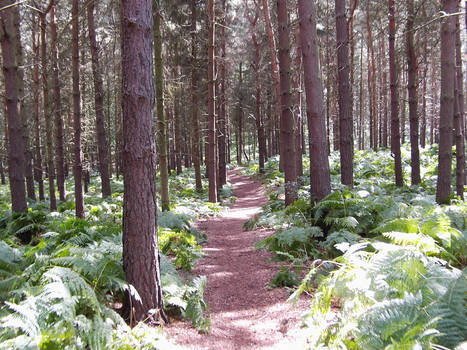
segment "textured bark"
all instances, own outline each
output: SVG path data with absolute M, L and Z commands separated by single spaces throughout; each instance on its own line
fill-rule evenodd
M 227 183 L 226 152 L 227 129 L 226 110 L 226 35 L 225 31 L 227 11 L 226 6 L 226 0 L 222 0 L 222 16 L 220 20 L 220 47 L 221 51 L 220 66 L 220 83 L 219 106 L 219 114 L 218 118 L 219 132 L 218 142 L 219 180 L 219 184 L 221 187 Z
M 8 136 L 9 140 L 8 153 L 8 172 L 9 176 L 12 208 L 12 212 L 27 212 L 26 193 L 24 171 L 24 160 L 23 134 L 21 130 L 21 122 L 18 110 L 18 65 L 16 59 L 16 52 L 17 48 L 15 44 L 17 30 L 14 24 L 14 8 L 10 7 L 0 11 L 0 42 L 2 51 L 4 83 L 4 92 L 6 111 L 6 118 L 8 126 Z M 13 0 L 0 0 L 0 8 L 13 4 Z
M 181 140 L 180 117 L 180 109 L 181 89 L 179 85 L 176 89 L 174 103 L 174 117 L 173 121 L 174 127 L 174 149 L 176 174 L 178 175 L 182 173 L 182 167 Z M 181 74 L 180 67 L 177 63 L 177 72 L 175 78 L 176 80 L 180 79 Z
M 208 0 L 207 7 L 209 21 L 208 58 L 208 134 L 207 157 L 207 164 L 209 187 L 209 202 L 217 202 L 217 184 L 216 182 L 217 178 L 216 171 L 217 173 L 216 154 L 216 127 L 215 104 L 215 74 L 214 76 L 215 66 L 214 48 L 215 42 L 215 23 L 214 0 Z
M 370 21 L 370 1 L 367 1 L 366 12 L 366 19 L 368 39 L 369 57 L 368 59 L 369 63 L 369 86 L 370 112 L 370 132 L 372 136 L 370 140 L 370 147 L 376 150 L 378 147 L 378 128 L 376 106 L 376 75 L 375 58 L 374 49 L 371 26 Z
M 33 99 L 34 137 L 34 179 L 38 182 L 39 196 L 39 200 L 42 201 L 45 199 L 43 178 L 42 159 L 41 149 L 40 126 L 40 115 L 39 111 L 40 97 L 39 65 L 39 46 L 37 36 L 37 32 L 38 28 L 35 13 L 32 16 L 32 46 L 34 58 L 33 71 Z
M 109 170 L 109 153 L 105 126 L 104 105 L 104 95 L 103 80 L 99 60 L 99 48 L 97 43 L 94 22 L 94 2 L 89 2 L 87 6 L 87 16 L 88 28 L 91 52 L 93 78 L 94 84 L 94 95 L 96 119 L 97 142 L 98 152 L 99 172 L 100 170 L 102 196 L 105 198 L 111 196 L 111 192 Z
M 385 46 L 386 41 L 383 35 L 382 39 L 382 59 L 383 63 L 382 92 L 383 114 L 382 138 L 381 144 L 384 148 L 388 148 L 388 117 L 387 84 L 387 63 L 385 55 L 387 54 Z
M 436 200 L 438 204 L 449 203 L 451 192 L 451 175 L 453 132 L 454 101 L 455 79 L 455 16 L 450 16 L 442 19 L 441 26 L 441 97 L 440 106 L 439 139 L 438 172 L 436 195 Z M 445 13 L 450 14 L 456 12 L 457 8 L 457 0 L 442 0 L 442 9 Z
M 300 42 L 300 31 L 297 26 L 296 33 L 296 41 L 297 45 L 295 55 L 295 67 L 296 71 L 294 75 L 294 105 L 293 112 L 294 110 L 295 128 L 295 139 L 296 161 L 296 173 L 297 179 L 303 175 L 303 160 L 304 146 L 302 142 L 304 138 L 303 137 L 302 109 L 302 83 L 301 79 L 302 63 L 302 56 Z
M 170 203 L 169 198 L 168 163 L 168 156 L 166 139 L 167 137 L 167 123 L 164 112 L 163 85 L 163 72 L 162 53 L 161 20 L 161 15 L 156 1 L 153 1 L 154 24 L 154 56 L 155 78 L 156 108 L 156 137 L 158 160 L 159 164 L 160 182 L 161 208 L 164 211 L 168 211 Z
M 456 150 L 456 194 L 464 201 L 465 171 L 465 150 L 464 127 L 464 104 L 463 83 L 462 60 L 462 51 L 460 33 L 460 27 L 459 18 L 456 17 L 456 78 L 455 104 L 454 125 L 454 130 Z
M 249 13 L 248 4 L 248 0 L 244 0 L 247 8 L 246 14 L 250 24 L 251 37 L 255 51 L 255 59 L 254 63 L 255 77 L 255 98 L 256 102 L 255 107 L 255 119 L 258 139 L 259 161 L 259 174 L 264 173 L 264 168 L 266 147 L 264 133 L 264 125 L 261 110 L 261 76 L 260 72 L 261 58 L 261 49 L 256 36 L 256 25 L 259 18 L 260 10 L 257 4 L 255 2 L 255 12 L 253 18 Z
M 349 81 L 349 68 L 347 27 L 347 23 L 345 13 L 345 0 L 335 0 L 336 30 L 338 78 L 339 110 L 340 142 L 341 179 L 342 184 L 353 187 L 353 127 Z
M 46 140 L 47 169 L 49 188 L 49 194 L 50 210 L 53 211 L 57 209 L 55 190 L 55 177 L 53 143 L 53 136 L 52 117 L 49 108 L 49 91 L 48 80 L 47 61 L 46 38 L 46 19 L 47 11 L 40 14 L 40 25 L 41 47 L 41 72 L 42 78 L 43 100 L 43 113 L 45 122 Z
M 239 78 L 238 109 L 238 113 L 236 133 L 236 157 L 238 165 L 242 165 L 243 143 L 243 87 L 243 62 L 239 62 Z
M 62 110 L 58 64 L 58 53 L 56 41 L 57 37 L 55 21 L 55 6 L 52 6 L 50 12 L 51 49 L 52 59 L 54 100 L 55 112 L 55 120 L 54 118 L 55 126 L 55 161 L 57 176 L 57 185 L 59 192 L 59 199 L 62 201 L 66 201 L 65 190 L 64 159 L 63 123 L 62 116 Z
M 153 113 L 154 103 L 153 56 L 153 22 L 151 0 L 123 0 L 121 5 L 122 17 L 122 67 L 123 77 L 122 88 L 124 183 L 123 236 L 123 264 L 127 282 L 133 285 L 138 292 L 140 300 L 131 295 L 129 300 L 131 307 L 130 320 L 138 322 L 147 319 L 157 322 L 163 313 L 162 294 L 160 278 L 160 259 L 158 250 L 155 181 L 155 164 L 154 117 Z
M 196 16 L 196 0 L 192 0 L 191 3 L 191 58 L 191 109 L 192 137 L 192 152 L 193 164 L 195 172 L 195 186 L 198 191 L 202 189 L 202 184 L 200 166 L 199 132 L 198 111 L 198 82 L 197 67 L 196 34 L 196 25 L 197 21 Z
M 35 200 L 36 198 L 34 187 L 34 183 L 32 163 L 32 154 L 30 146 L 29 126 L 29 122 L 24 95 L 24 62 L 20 26 L 20 15 L 18 5 L 13 8 L 14 12 L 14 25 L 16 33 L 16 38 L 15 42 L 16 48 L 16 60 L 18 67 L 17 74 L 18 72 L 18 89 L 19 111 L 19 115 L 21 123 L 23 146 L 25 163 L 24 163 L 26 183 L 27 195 L 28 198 Z
M 72 0 L 72 74 L 73 108 L 73 123 L 74 129 L 73 152 L 74 157 L 73 162 L 73 169 L 75 185 L 75 215 L 79 218 L 84 218 L 84 202 L 82 178 L 83 170 L 81 148 L 81 117 L 80 94 L 79 57 L 79 24 L 78 17 L 79 13 L 79 0 Z
M 417 112 L 417 63 L 414 44 L 414 36 L 413 32 L 415 16 L 413 0 L 406 0 L 408 14 L 406 29 L 406 51 L 408 70 L 408 79 L 407 84 L 409 104 L 410 137 L 411 151 L 411 183 L 415 185 L 420 183 L 420 167 L 419 144 L 419 120 Z
M 297 196 L 296 170 L 295 159 L 294 121 L 291 109 L 290 74 L 290 46 L 289 29 L 287 5 L 287 0 L 277 0 L 278 31 L 279 35 L 279 62 L 281 97 L 281 111 L 280 126 L 282 149 L 280 156 L 283 160 L 285 180 L 285 204 L 290 205 L 296 200 Z
M 403 186 L 403 180 L 401 159 L 400 138 L 400 131 L 398 111 L 397 78 L 395 51 L 395 36 L 396 32 L 395 23 L 395 7 L 394 0 L 388 0 L 389 26 L 389 61 L 390 81 L 391 103 L 391 151 L 394 156 L 395 178 L 396 186 Z
M 423 57 L 424 62 L 423 67 L 424 65 L 422 82 L 422 109 L 421 113 L 420 134 L 420 147 L 424 148 L 426 144 L 426 137 L 427 117 L 426 110 L 427 102 L 426 104 L 427 84 L 427 76 L 428 68 L 426 56 L 427 56 L 427 52 L 426 45 L 424 45 L 424 59 Z
M 312 2 L 305 0 L 298 0 L 298 8 L 302 57 L 304 72 L 304 79 L 307 107 L 307 116 L 309 140 L 310 170 L 311 195 L 319 201 L 331 192 L 329 163 L 328 156 L 328 149 L 323 102 L 322 84 L 319 69 L 318 42 L 315 14 Z

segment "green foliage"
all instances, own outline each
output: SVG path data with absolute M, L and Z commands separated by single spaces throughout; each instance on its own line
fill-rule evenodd
M 307 324 L 310 329 L 310 348 L 339 348 L 339 344 L 346 344 L 347 348 L 358 349 L 398 349 L 431 348 L 434 343 L 451 348 L 467 339 L 467 272 L 441 265 L 438 259 L 430 258 L 419 252 L 393 245 L 378 243 L 371 247 L 377 251 L 373 253 L 362 250 L 367 244 L 358 244 L 350 247 L 339 260 L 339 268 L 322 281 L 312 300 L 312 308 L 307 318 Z M 306 280 L 293 298 L 306 288 Z M 338 313 L 332 306 L 337 300 L 340 308 Z M 315 274 L 316 268 L 309 273 Z M 330 322 L 331 317 L 337 320 Z
M 293 287 L 298 285 L 298 278 L 297 274 L 288 269 L 286 266 L 281 266 L 279 272 L 275 274 L 269 283 L 268 286 L 273 287 Z
M 159 244 L 161 251 L 165 254 L 174 258 L 174 263 L 176 266 L 188 271 L 191 271 L 195 262 L 202 256 L 201 246 L 198 245 L 194 236 L 184 231 L 176 231 L 169 229 L 165 229 L 159 228 Z

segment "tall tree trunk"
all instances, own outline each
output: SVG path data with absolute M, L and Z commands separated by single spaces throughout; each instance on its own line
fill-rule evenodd
M 221 51 L 220 68 L 220 81 L 219 112 L 218 122 L 219 124 L 218 152 L 219 162 L 219 184 L 221 187 L 226 184 L 227 180 L 226 161 L 226 140 L 227 138 L 226 103 L 226 37 L 225 30 L 227 13 L 226 4 L 226 0 L 222 0 L 222 16 L 220 22 L 220 41 L 221 39 L 220 47 Z
M 81 148 L 81 119 L 79 69 L 79 27 L 78 14 L 79 16 L 78 0 L 72 0 L 72 66 L 73 114 L 74 136 L 74 144 L 73 149 L 74 156 L 73 167 L 75 186 L 75 215 L 79 218 L 84 218 L 84 200 L 82 182 L 82 176 L 83 170 Z
M 304 70 L 304 80 L 306 96 L 307 117 L 309 141 L 310 171 L 311 195 L 318 201 L 327 196 L 331 192 L 329 163 L 328 158 L 328 148 L 323 103 L 322 84 L 319 69 L 318 39 L 316 29 L 316 25 L 315 12 L 313 6 L 313 2 L 306 0 L 298 0 L 298 6 L 302 59 Z
M 303 138 L 302 129 L 303 124 L 302 121 L 302 92 L 301 94 L 302 86 L 301 78 L 302 64 L 302 57 L 300 41 L 300 31 L 297 26 L 296 33 L 296 44 L 295 61 L 296 71 L 294 75 L 294 103 L 295 105 L 293 109 L 294 113 L 295 125 L 295 141 L 296 163 L 296 173 L 297 179 L 303 175 L 303 157 L 304 151 L 302 143 Z
M 440 106 L 439 139 L 438 172 L 436 195 L 436 201 L 440 204 L 449 203 L 451 192 L 451 175 L 453 132 L 454 98 L 456 73 L 455 66 L 455 16 L 448 16 L 442 19 L 441 26 L 441 97 Z M 456 12 L 457 8 L 457 0 L 442 0 L 442 10 L 448 15 Z
M 109 155 L 106 131 L 105 127 L 104 104 L 104 92 L 102 76 L 99 61 L 99 52 L 94 25 L 94 2 L 89 2 L 87 6 L 87 13 L 88 29 L 90 42 L 94 88 L 94 95 L 96 119 L 97 142 L 98 154 L 99 168 L 101 179 L 102 195 L 104 198 L 111 196 L 111 192 L 109 172 Z
M 280 79 L 279 74 L 279 69 L 277 64 L 275 36 L 274 37 L 273 29 L 270 18 L 270 13 L 269 9 L 268 0 L 262 0 L 262 5 L 266 28 L 266 32 L 268 37 L 268 41 L 269 49 L 271 57 L 271 63 L 276 101 L 276 118 L 273 119 L 279 119 L 281 115 L 282 104 L 281 103 Z M 282 142 L 283 141 L 279 140 L 279 148 L 283 147 L 282 146 Z M 280 169 L 282 169 L 282 164 L 280 164 Z M 282 153 L 282 150 L 278 151 Z
M 376 106 L 376 75 L 375 58 L 374 49 L 371 26 L 370 19 L 370 1 L 367 1 L 366 15 L 366 19 L 368 39 L 369 55 L 368 59 L 370 68 L 368 73 L 369 75 L 369 82 L 371 81 L 371 85 L 369 84 L 369 94 L 371 101 L 369 108 L 371 109 L 370 112 L 371 119 L 370 121 L 372 138 L 370 143 L 375 151 L 378 147 L 378 128 Z
M 174 116 L 173 120 L 174 124 L 174 134 L 175 160 L 176 174 L 178 175 L 182 173 L 182 164 L 181 143 L 180 116 L 180 107 L 181 91 L 181 87 L 177 86 L 175 94 L 174 103 Z M 177 63 L 176 75 L 175 79 L 177 80 L 181 78 L 180 67 Z
M 340 143 L 341 177 L 342 184 L 353 187 L 353 126 L 349 83 L 349 67 L 348 50 L 347 23 L 345 15 L 345 0 L 335 0 L 336 28 L 337 51 L 339 106 Z
M 26 212 L 27 208 L 24 169 L 24 151 L 21 127 L 21 122 L 18 110 L 18 68 L 15 43 L 17 30 L 14 19 L 14 6 L 4 7 L 13 4 L 13 0 L 0 0 L 0 22 L 0 42 L 2 51 L 3 63 L 3 67 L 6 109 L 6 118 L 8 126 L 9 145 L 8 150 L 8 168 L 12 206 L 12 212 Z
M 459 18 L 456 16 L 456 80 L 455 103 L 454 127 L 456 150 L 456 194 L 464 201 L 465 171 L 465 151 L 464 128 L 464 104 L 463 83 L 462 60 L 462 51 L 460 33 L 460 27 Z
M 386 55 L 385 43 L 386 41 L 384 37 L 382 37 L 382 49 L 383 59 L 382 57 L 383 63 L 383 81 L 382 85 L 383 85 L 382 89 L 383 101 L 383 112 L 384 116 L 383 116 L 382 145 L 384 148 L 388 148 L 388 112 L 387 89 L 387 63 L 385 55 Z
M 238 106 L 238 118 L 236 132 L 236 156 L 238 165 L 242 165 L 243 143 L 243 85 L 243 62 L 239 62 L 239 83 Z
M 18 6 L 14 6 L 14 25 L 16 32 L 16 60 L 18 67 L 18 89 L 19 111 L 19 115 L 21 123 L 23 145 L 25 164 L 24 163 L 26 181 L 27 197 L 34 200 L 36 199 L 34 186 L 34 182 L 32 164 L 32 154 L 30 146 L 29 125 L 29 121 L 26 109 L 24 97 L 24 64 L 22 43 L 21 39 L 20 20 L 20 15 Z
M 50 21 L 51 43 L 52 62 L 53 74 L 54 95 L 55 117 L 55 148 L 56 154 L 55 161 L 57 173 L 57 185 L 59 192 L 59 199 L 62 201 L 66 201 L 65 190 L 64 161 L 64 153 L 63 130 L 62 110 L 58 66 L 58 53 L 56 41 L 57 37 L 55 21 L 55 6 L 53 5 L 50 11 Z
M 207 8 L 209 20 L 209 28 L 208 59 L 208 135 L 207 158 L 208 177 L 209 185 L 209 202 L 217 202 L 217 187 L 216 180 L 217 178 L 216 173 L 217 169 L 216 162 L 216 127 L 215 104 L 215 78 L 214 74 L 215 66 L 214 48 L 215 42 L 215 23 L 214 4 L 214 0 L 208 0 Z
M 156 112 L 157 128 L 156 139 L 159 167 L 160 181 L 161 207 L 162 211 L 168 211 L 170 203 L 169 196 L 168 165 L 168 156 L 166 139 L 167 137 L 167 123 L 164 112 L 163 85 L 163 74 L 162 51 L 161 22 L 161 15 L 159 6 L 157 1 L 153 0 L 154 26 L 154 52 L 155 82 L 156 104 Z
M 281 105 L 281 112 L 280 125 L 282 145 L 282 152 L 280 156 L 283 160 L 285 179 L 285 204 L 290 205 L 296 200 L 297 196 L 296 171 L 295 164 L 295 156 L 294 123 L 291 107 L 290 76 L 290 46 L 289 29 L 287 5 L 287 0 L 277 0 L 277 10 L 279 41 L 279 67 L 280 71 Z
M 195 180 L 196 188 L 199 192 L 202 188 L 200 164 L 200 151 L 199 146 L 200 140 L 199 133 L 198 110 L 198 86 L 197 63 L 197 53 L 196 49 L 197 45 L 196 40 L 196 25 L 197 21 L 196 16 L 196 0 L 191 0 L 191 50 L 191 111 L 192 133 L 192 155 L 195 174 Z
M 388 4 L 389 14 L 389 61 L 390 79 L 391 101 L 391 151 L 394 156 L 395 178 L 396 186 L 403 187 L 403 181 L 400 142 L 400 131 L 398 111 L 397 78 L 395 51 L 395 37 L 396 33 L 395 20 L 395 5 L 394 0 L 389 0 Z
M 34 58 L 33 71 L 33 94 L 34 106 L 33 110 L 34 122 L 34 177 L 38 183 L 39 193 L 39 201 L 45 201 L 43 177 L 40 130 L 40 115 L 39 111 L 40 97 L 39 65 L 40 57 L 38 39 L 36 36 L 37 32 L 37 23 L 35 13 L 32 16 L 32 45 Z
M 420 147 L 424 148 L 426 144 L 426 130 L 427 124 L 426 107 L 427 81 L 427 77 L 428 67 L 426 57 L 427 53 L 426 46 L 425 44 L 424 57 L 423 82 L 422 93 L 422 109 L 421 114 L 420 137 Z
M 155 190 L 155 164 L 154 119 L 153 110 L 154 106 L 153 51 L 153 24 L 151 0 L 123 0 L 121 5 L 122 37 L 122 98 L 124 141 L 123 154 L 124 166 L 123 248 L 123 264 L 127 282 L 134 286 L 138 292 L 140 300 L 131 295 L 127 301 L 131 307 L 130 320 L 138 322 L 147 319 L 156 323 L 160 314 L 164 319 L 160 273 L 160 259 L 157 234 L 157 206 Z
M 420 184 L 420 167 L 419 144 L 419 121 L 417 109 L 417 63 L 414 44 L 414 32 L 413 34 L 415 16 L 413 0 L 406 0 L 407 10 L 406 43 L 406 48 L 408 71 L 408 82 L 407 87 L 408 91 L 409 107 L 410 134 L 411 154 L 411 183 L 414 185 Z
M 55 175 L 53 149 L 53 137 L 52 116 L 50 115 L 49 104 L 49 92 L 48 79 L 47 64 L 46 41 L 46 18 L 47 12 L 43 12 L 40 17 L 41 45 L 41 70 L 43 94 L 43 112 L 45 121 L 47 162 L 47 169 L 49 188 L 49 194 L 50 210 L 53 211 L 57 209 L 55 190 L 55 180 L 54 182 Z

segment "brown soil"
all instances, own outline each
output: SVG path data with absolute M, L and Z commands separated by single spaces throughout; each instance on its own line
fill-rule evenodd
M 272 255 L 268 252 L 256 250 L 253 246 L 255 242 L 271 234 L 269 230 L 242 231 L 242 224 L 259 212 L 267 200 L 262 186 L 257 182 L 234 171 L 229 171 L 229 180 L 233 186 L 234 194 L 238 199 L 229 210 L 222 212 L 220 216 L 197 222 L 197 227 L 208 235 L 208 241 L 204 248 L 207 256 L 199 261 L 193 272 L 194 275 L 206 275 L 208 282 L 205 295 L 208 305 L 208 315 L 211 320 L 211 330 L 209 334 L 200 334 L 187 322 L 175 321 L 165 327 L 165 331 L 174 342 L 191 349 L 299 349 L 306 341 L 300 329 L 300 317 L 309 306 L 309 301 L 304 297 L 294 306 L 286 301 L 289 295 L 288 290 L 281 288 L 269 290 L 264 289 L 279 268 L 279 263 L 267 261 Z

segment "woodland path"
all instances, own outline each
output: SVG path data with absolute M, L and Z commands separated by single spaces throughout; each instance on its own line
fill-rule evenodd
M 267 261 L 272 255 L 268 252 L 256 250 L 253 246 L 257 241 L 271 234 L 271 231 L 260 229 L 253 231 L 242 231 L 243 223 L 258 213 L 267 200 L 263 187 L 257 182 L 245 176 L 240 175 L 236 170 L 230 170 L 228 175 L 234 194 L 238 199 L 231 208 L 222 212 L 220 216 L 197 222 L 197 228 L 207 234 L 208 242 L 203 246 L 207 256 L 200 260 L 193 271 L 193 275 L 206 275 L 208 280 L 205 296 L 208 304 L 208 314 L 211 320 L 211 332 L 207 334 L 200 334 L 187 322 L 174 321 L 164 328 L 174 342 L 189 349 L 220 349 L 224 350 L 265 349 L 299 349 L 305 341 L 300 332 L 300 317 L 309 306 L 309 301 L 303 297 L 295 307 L 286 301 L 289 295 L 286 289 L 280 288 L 265 290 L 266 285 L 279 269 L 279 263 Z

